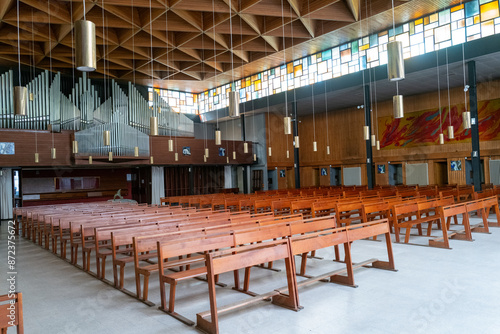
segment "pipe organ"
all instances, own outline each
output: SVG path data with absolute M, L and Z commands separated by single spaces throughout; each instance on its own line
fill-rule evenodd
M 102 101 L 98 90 L 92 83 L 85 72 L 74 84 L 68 97 L 62 91 L 61 74 L 44 71 L 34 78 L 27 86 L 29 96 L 26 116 L 15 115 L 13 106 L 14 74 L 12 70 L 0 75 L 0 127 L 31 130 L 49 130 L 57 133 L 63 130 L 74 130 L 79 149 L 79 155 L 105 156 L 112 152 L 114 156 L 134 156 L 138 148 L 140 157 L 148 156 L 150 151 L 149 144 L 150 118 L 154 116 L 158 118 L 158 125 L 159 135 L 170 136 L 194 136 L 194 122 L 183 114 L 172 111 L 167 101 L 154 91 L 150 92 L 153 101 L 148 101 L 131 82 L 123 89 L 112 79 L 108 96 Z M 103 131 L 111 131 L 111 146 L 104 146 L 103 136 Z

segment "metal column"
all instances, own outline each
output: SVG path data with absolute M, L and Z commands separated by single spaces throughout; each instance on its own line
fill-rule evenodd
M 248 176 L 248 166 L 243 166 L 243 191 L 244 195 L 249 193 Z M 241 135 L 242 141 L 246 141 L 246 126 L 245 117 L 244 113 L 241 113 Z
M 300 173 L 299 152 L 299 148 L 294 147 L 294 160 L 295 182 L 295 187 L 296 189 L 300 189 Z M 298 121 L 297 108 L 297 104 L 294 100 L 294 102 L 292 102 L 293 122 L 293 134 L 294 138 L 299 135 L 298 128 Z
M 479 121 L 478 119 L 477 98 L 476 71 L 475 61 L 470 61 L 466 64 L 468 64 L 469 95 L 470 111 L 471 115 L 471 136 L 472 148 L 471 157 L 472 161 L 473 183 L 475 191 L 481 191 L 481 175 L 480 152 L 480 146 L 478 125 Z
M 193 165 L 190 165 L 188 170 L 189 172 L 189 195 L 194 195 L 194 170 Z
M 374 183 L 373 166 L 373 162 L 371 140 L 371 135 L 367 141 L 366 139 L 366 153 L 367 157 L 366 159 L 367 181 L 368 189 L 373 189 Z M 370 84 L 364 86 L 364 106 L 365 124 L 370 130 L 370 135 L 372 132 L 371 119 L 370 114 L 371 116 L 371 111 L 370 88 Z

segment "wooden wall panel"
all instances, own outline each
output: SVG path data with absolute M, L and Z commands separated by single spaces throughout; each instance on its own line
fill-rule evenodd
M 209 149 L 209 155 L 206 164 L 216 164 L 227 165 L 227 157 L 229 157 L 229 164 L 253 164 L 253 150 L 252 143 L 248 141 L 249 153 L 243 154 L 243 141 L 223 141 L 221 146 L 215 145 L 215 140 L 209 140 L 205 142 L 204 140 L 185 137 L 177 137 L 174 152 L 168 152 L 168 144 L 169 136 L 151 136 L 150 153 L 154 158 L 154 165 L 204 165 L 205 146 Z M 182 151 L 184 147 L 191 147 L 191 155 L 183 155 Z M 226 156 L 219 156 L 219 147 L 225 148 Z M 237 159 L 233 161 L 233 149 L 237 154 Z M 175 162 L 175 152 L 178 152 L 179 161 Z
M 0 141 L 5 142 L 15 142 L 15 155 L 0 155 L 0 166 L 12 167 L 17 166 L 38 166 L 42 167 L 53 166 L 71 166 L 71 136 L 72 132 L 52 133 L 45 131 L 24 130 L 4 129 L 0 129 Z M 51 149 L 53 145 L 56 149 L 56 159 L 51 159 Z M 34 155 L 37 147 L 39 155 L 39 163 L 35 164 Z
M 466 183 L 466 174 L 465 159 L 463 158 L 448 158 L 447 161 L 448 179 L 448 183 L 451 184 L 465 185 Z M 460 171 L 452 171 L 451 168 L 451 162 L 452 160 L 456 160 L 461 161 L 461 165 L 462 167 Z
M 389 185 L 389 179 L 388 168 L 388 164 L 384 162 L 379 162 L 381 163 L 375 163 L 375 184 L 378 185 Z M 378 173 L 378 166 L 376 165 L 384 165 L 385 167 L 385 173 L 382 174 Z
M 319 167 L 301 167 L 300 169 L 301 187 L 315 187 L 320 185 Z
M 293 135 L 284 135 L 284 124 L 282 115 L 273 113 L 269 113 L 269 115 L 266 114 L 266 144 L 267 142 L 266 151 L 268 168 L 272 168 L 276 167 L 285 166 L 289 167 L 293 166 L 294 160 Z M 268 148 L 272 147 L 272 156 L 268 156 Z M 288 148 L 289 154 L 289 158 L 287 158 L 286 152 Z M 300 144 L 302 144 L 302 140 L 300 140 Z

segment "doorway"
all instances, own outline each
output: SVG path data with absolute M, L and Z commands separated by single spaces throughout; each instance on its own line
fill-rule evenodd
M 447 163 L 446 161 L 440 162 L 435 162 L 434 165 L 434 183 L 440 186 L 448 184 L 448 176 Z
M 151 167 L 138 167 L 132 169 L 131 175 L 132 187 L 132 198 L 139 203 L 151 203 Z
M 341 171 L 341 167 L 331 167 L 330 170 L 330 185 L 335 186 L 339 186 L 343 184 L 341 182 L 342 178 Z
M 403 171 L 402 164 L 388 164 L 389 181 L 389 185 L 402 185 L 403 183 Z
M 268 170 L 268 190 L 274 190 L 278 189 L 277 170 L 278 169 L 270 169 L 272 170 Z
M 471 185 L 473 184 L 473 175 L 472 164 L 472 160 L 467 159 L 466 161 L 465 159 L 466 177 L 466 184 Z M 482 158 L 480 161 L 480 183 L 484 185 L 484 161 Z

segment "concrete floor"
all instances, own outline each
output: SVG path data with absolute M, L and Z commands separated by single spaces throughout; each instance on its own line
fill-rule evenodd
M 500 229 L 491 228 L 492 234 L 473 234 L 474 242 L 451 240 L 451 250 L 393 243 L 397 272 L 365 268 L 355 271 L 356 288 L 320 282 L 299 290 L 300 303 L 304 308 L 298 312 L 287 310 L 264 301 L 219 317 L 220 333 L 473 333 L 500 333 L 499 305 L 500 293 Z M 108 333 L 198 333 L 194 327 L 189 327 L 153 307 L 148 306 L 100 281 L 29 241 L 19 238 L 16 245 L 17 290 L 23 292 L 25 333 Z M 195 321 L 198 313 L 209 309 L 207 287 L 206 282 L 194 280 L 179 283 L 176 301 L 177 312 Z M 285 285 L 284 273 L 255 268 L 252 272 L 251 290 L 262 293 Z M 385 243 L 363 240 L 353 243 L 354 262 L 372 258 L 386 259 Z M 333 249 L 317 251 L 324 260 L 309 260 L 307 273 L 319 275 L 343 266 L 333 261 Z M 0 294 L 7 293 L 7 223 L 3 222 L 0 228 Z M 217 289 L 218 306 L 249 297 L 231 290 L 232 274 L 221 276 L 221 281 L 228 283 L 228 287 Z M 151 277 L 150 300 L 159 305 L 159 286 L 157 275 Z M 135 292 L 133 268 L 126 269 L 126 288 Z M 411 242 L 426 244 L 428 238 L 413 236 Z M 108 265 L 107 278 L 112 278 L 111 266 Z M 281 260 L 276 266 L 285 267 Z M 474 217 L 470 223 L 478 223 Z

